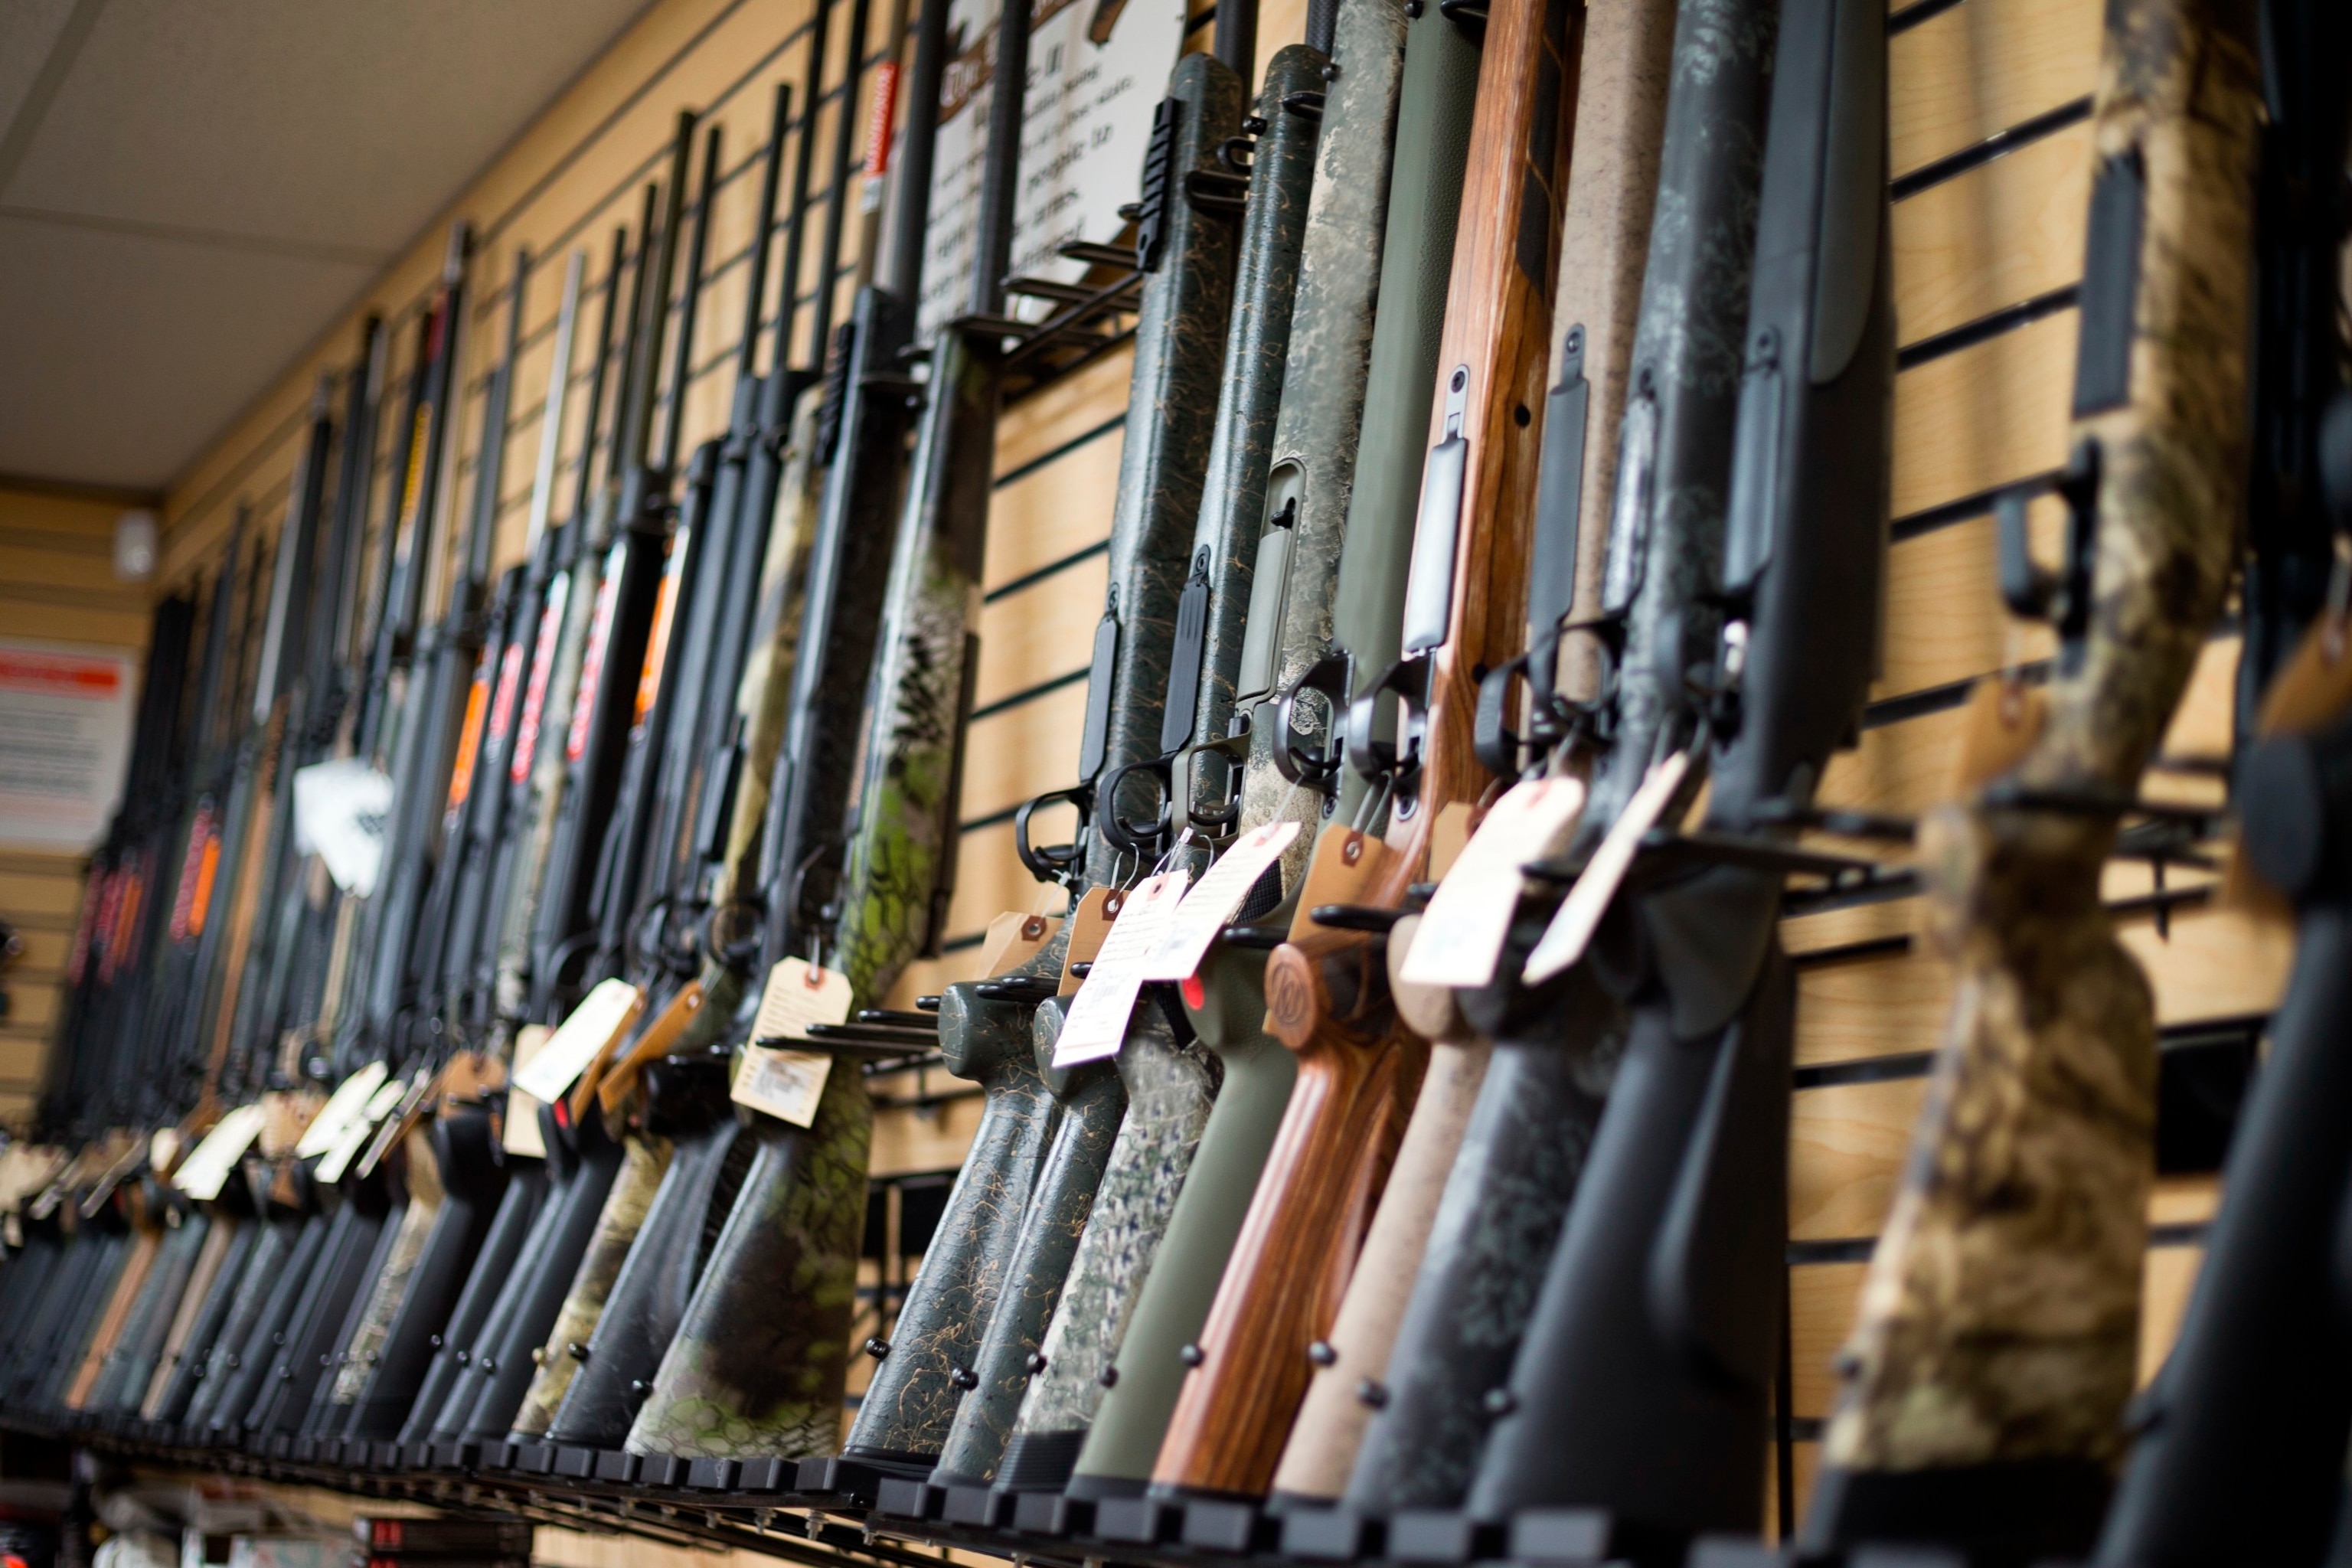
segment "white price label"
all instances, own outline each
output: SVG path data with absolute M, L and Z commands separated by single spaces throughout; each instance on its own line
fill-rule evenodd
M 1186 873 L 1173 870 L 1146 879 L 1121 897 L 1113 925 L 1074 997 L 1054 1053 L 1053 1065 L 1058 1068 L 1115 1056 L 1123 1042 L 1126 1027 L 1143 983 L 1143 961 L 1160 946 L 1187 884 Z
M 501 1142 L 506 1152 L 525 1157 L 546 1158 L 547 1152 L 537 1113 L 541 1102 L 509 1080 Z M 554 1030 L 542 1023 L 521 1026 L 515 1035 L 512 1067 L 517 1073 L 541 1051 Z
M 314 1170 L 315 1180 L 330 1186 L 338 1183 L 352 1160 L 366 1147 L 378 1123 L 398 1107 L 408 1093 L 408 1085 L 394 1079 L 379 1086 L 359 1114 L 351 1120 L 337 1141 L 324 1154 Z
M 812 1024 L 839 1025 L 846 1020 L 853 998 L 850 983 L 842 972 L 812 966 L 803 960 L 790 957 L 779 961 L 770 972 L 751 1032 L 752 1042 L 762 1044 L 782 1040 L 807 1040 Z
M 362 1066 L 336 1089 L 317 1116 L 312 1119 L 295 1145 L 294 1154 L 305 1158 L 322 1154 L 342 1139 L 352 1119 L 360 1114 L 385 1079 L 388 1069 L 382 1062 L 372 1062 Z
M 386 829 L 394 802 L 394 782 L 362 758 L 326 761 L 298 770 L 293 780 L 297 849 L 318 854 L 337 887 L 361 899 L 373 896 L 381 868 Z
M 173 1180 L 174 1186 L 195 1201 L 209 1201 L 217 1197 L 232 1171 L 260 1133 L 266 1116 L 264 1106 L 257 1103 L 230 1110 L 183 1163 Z
M 1524 780 L 1495 802 L 1441 882 L 1402 964 L 1399 976 L 1411 984 L 1474 988 L 1490 983 L 1525 881 L 1522 865 L 1562 850 L 1580 816 L 1587 795 L 1583 783 L 1570 776 Z
M 1266 824 L 1238 838 L 1181 900 L 1157 948 L 1146 957 L 1139 974 L 1140 980 L 1179 982 L 1192 978 L 1215 939 L 1269 867 L 1276 863 L 1302 829 L 1298 821 L 1287 820 Z
M 1692 760 L 1689 751 L 1676 752 L 1653 766 L 1569 893 L 1528 959 L 1524 976 L 1526 984 L 1538 984 L 1567 970 L 1580 959 L 1633 862 L 1642 838 L 1657 821 L 1687 773 Z
M 756 1045 L 747 1047 L 730 1094 L 734 1102 L 803 1128 L 812 1127 L 834 1061 L 831 1054 L 779 1049 Z
M 615 978 L 601 982 L 586 994 L 529 1063 L 516 1069 L 513 1084 L 543 1103 L 551 1103 L 562 1097 L 601 1055 L 619 1039 L 642 1005 L 642 992 L 627 982 Z

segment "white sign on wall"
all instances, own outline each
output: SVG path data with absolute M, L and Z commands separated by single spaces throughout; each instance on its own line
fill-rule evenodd
M 1011 274 L 1074 281 L 1085 269 L 1055 255 L 1059 245 L 1076 238 L 1108 243 L 1124 225 L 1117 209 L 1136 200 L 1153 114 L 1183 38 L 1183 0 L 1034 0 Z M 968 308 L 973 227 L 984 165 L 996 30 L 996 0 L 950 0 L 950 60 L 943 76 L 920 317 L 922 334 Z M 1011 311 L 1036 320 L 1045 312 L 1043 301 L 1009 300 Z
M 103 834 L 121 795 L 134 719 L 139 672 L 130 650 L 90 649 L 0 637 L 0 843 L 53 850 L 83 850 L 92 847 Z

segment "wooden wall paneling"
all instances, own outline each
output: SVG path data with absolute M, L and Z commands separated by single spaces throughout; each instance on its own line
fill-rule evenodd
M 1893 170 L 1897 180 L 2091 94 L 2096 76 L 2102 9 L 2099 0 L 1963 0 L 1894 34 L 1890 39 L 1890 130 Z
M 2082 271 L 2092 149 L 2088 121 L 2046 136 L 1897 201 L 1892 208 L 1898 342 L 1909 346 L 2078 282 Z
M 1092 626 L 1101 614 L 1108 585 L 1108 553 L 1097 551 L 1058 571 L 984 604 L 979 624 L 982 652 L 975 684 L 975 709 L 983 710 L 1039 685 L 1086 668 L 1083 647 L 1073 647 L 1072 628 Z
M 1892 514 L 1898 520 L 2057 468 L 2063 461 L 2078 313 L 2069 309 L 1899 374 L 1895 388 Z

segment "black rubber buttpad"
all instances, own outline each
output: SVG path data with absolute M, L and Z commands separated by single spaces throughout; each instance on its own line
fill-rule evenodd
M 796 1461 L 775 1458 L 759 1458 L 741 1460 L 740 1471 L 735 1484 L 739 1491 L 749 1493 L 776 1493 L 790 1489 L 795 1483 Z
M 689 1461 L 685 1485 L 693 1489 L 725 1491 L 732 1489 L 740 1469 L 740 1462 L 730 1458 L 697 1458 Z
M 1000 1491 L 987 1486 L 960 1485 L 931 1490 L 943 1493 L 940 1516 L 949 1523 L 972 1528 L 994 1530 L 1009 1523 L 1014 1510 L 1014 1494 Z
M 1145 1496 L 1100 1500 L 1096 1506 L 1093 1535 L 1103 1540 L 1132 1544 L 1154 1545 L 1175 1542 L 1181 1525 L 1183 1503 L 1161 1498 Z
M 629 1484 L 638 1481 L 642 1457 L 635 1454 L 618 1451 L 604 1451 L 596 1454 L 593 1473 L 593 1479 L 602 1481 Z
M 1240 1554 L 1279 1545 L 1279 1521 L 1265 1515 L 1256 1501 L 1203 1499 L 1191 1500 L 1186 1507 L 1180 1538 L 1186 1546 L 1205 1551 Z
M 1400 1562 L 1457 1563 L 1502 1555 L 1504 1531 L 1497 1525 L 1476 1521 L 1456 1510 L 1407 1510 L 1391 1516 L 1387 1526 L 1387 1556 Z
M 555 1449 L 551 1473 L 559 1477 L 573 1479 L 587 1479 L 595 1478 L 597 1463 L 603 1456 L 599 1450 L 576 1446 L 558 1445 Z
M 1090 1500 L 1075 1499 L 1057 1492 L 1016 1492 L 1012 1528 L 1023 1532 L 1060 1538 L 1091 1531 L 1095 1523 L 1094 1504 Z
M 1381 1555 L 1385 1542 L 1384 1521 L 1360 1514 L 1342 1506 L 1322 1509 L 1299 1509 L 1283 1516 L 1282 1549 L 1286 1555 L 1319 1561 L 1343 1562 Z

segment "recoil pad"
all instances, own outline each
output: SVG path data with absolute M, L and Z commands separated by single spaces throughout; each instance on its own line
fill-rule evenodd
M 2277 889 L 2299 902 L 2352 889 L 2352 722 L 2315 735 L 2280 735 L 2265 738 L 2251 748 L 2241 765 L 2239 784 L 2242 847 L 2253 869 Z

